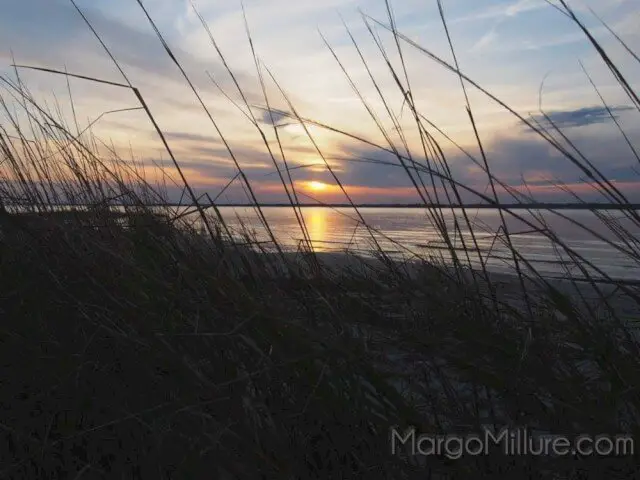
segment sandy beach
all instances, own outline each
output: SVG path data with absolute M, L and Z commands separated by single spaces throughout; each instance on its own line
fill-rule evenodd
M 533 304 L 548 296 L 544 290 L 550 287 L 571 298 L 576 307 L 590 312 L 597 318 L 607 318 L 611 316 L 607 308 L 607 302 L 621 318 L 632 321 L 640 321 L 640 303 L 637 299 L 640 295 L 640 284 L 632 282 L 624 282 L 612 283 L 604 281 L 591 283 L 581 278 L 569 279 L 546 277 L 539 279 L 524 278 L 522 283 L 516 274 L 488 271 L 486 276 L 482 271 L 466 269 L 461 273 L 469 284 L 477 284 L 488 298 L 490 292 L 486 277 L 494 287 L 498 300 L 518 309 L 526 308 L 525 296 L 522 289 L 522 285 Z M 390 268 L 381 259 L 348 253 L 328 252 L 319 252 L 312 255 L 290 252 L 284 252 L 285 260 L 306 273 L 312 273 L 315 258 L 327 274 L 332 275 L 354 274 L 373 278 L 382 273 L 387 276 Z M 408 278 L 414 280 L 439 269 L 424 262 L 412 261 L 400 262 L 390 259 L 394 269 Z M 258 253 L 257 255 L 269 257 L 269 263 L 281 264 L 280 255 L 267 253 Z M 448 274 L 455 275 L 452 268 Z

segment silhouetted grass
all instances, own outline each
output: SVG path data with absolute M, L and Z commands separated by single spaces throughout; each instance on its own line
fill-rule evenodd
M 532 431 L 565 435 L 630 434 L 640 439 L 640 359 L 637 332 L 640 292 L 637 285 L 613 279 L 566 243 L 536 212 L 500 207 L 497 190 L 505 190 L 520 207 L 531 199 L 502 182 L 492 170 L 465 89 L 475 87 L 503 106 L 586 176 L 634 228 L 640 219 L 620 190 L 548 118 L 551 130 L 526 119 L 465 75 L 456 58 L 453 40 L 446 31 L 455 65 L 449 64 L 397 31 L 390 2 L 387 23 L 362 16 L 420 132 L 420 145 L 413 151 L 354 37 L 354 45 L 384 105 L 384 113 L 401 137 L 398 145 L 375 109 L 368 103 L 333 50 L 336 59 L 385 140 L 383 145 L 301 116 L 274 77 L 260 62 L 247 29 L 266 111 L 273 113 L 265 79 L 270 77 L 290 112 L 277 112 L 299 123 L 353 209 L 353 219 L 370 233 L 373 258 L 314 253 L 284 148 L 274 125 L 275 149 L 256 118 L 239 82 L 232 78 L 243 103 L 234 103 L 257 130 L 285 190 L 304 239 L 298 252 L 286 252 L 274 235 L 230 142 L 223 140 L 238 170 L 232 181 L 241 180 L 269 236 L 266 245 L 246 230 L 234 233 L 211 197 L 197 198 L 139 89 L 133 85 L 83 13 L 78 10 L 124 78 L 122 84 L 51 68 L 35 70 L 130 89 L 152 123 L 179 174 L 190 203 L 185 214 L 166 206 L 166 184 L 148 181 L 143 168 L 115 155 L 86 129 L 71 128 L 61 116 L 37 103 L 19 77 L 2 79 L 0 139 L 0 278 L 2 297 L 0 308 L 0 478 L 576 478 L 636 478 L 638 455 L 591 457 L 508 456 L 494 450 L 487 456 L 413 458 L 392 453 L 389 437 L 392 426 L 442 434 L 480 432 L 482 428 L 527 427 Z M 399 168 L 407 174 L 444 245 L 424 259 L 367 223 L 306 126 L 311 124 L 387 153 L 398 161 L 374 161 Z M 458 76 L 467 99 L 466 109 L 482 156 L 476 158 L 428 120 L 414 103 L 403 51 L 414 47 Z M 460 203 L 463 193 L 500 209 L 501 228 L 490 237 L 507 248 L 514 267 L 513 276 L 491 273 L 478 241 L 484 234 L 467 212 L 452 210 L 454 229 L 447 228 L 443 203 Z M 581 272 L 560 282 L 545 278 L 513 245 L 507 219 L 513 217 L 547 240 Z M 557 211 L 551 212 L 625 255 L 630 265 L 640 266 L 640 247 L 632 231 L 607 213 L 595 212 L 615 241 Z M 457 180 L 432 130 L 452 142 L 487 176 L 489 195 Z M 632 101 L 638 97 L 593 36 L 587 35 Z M 150 16 L 144 11 L 164 48 L 207 113 L 207 108 Z M 397 71 L 374 25 L 390 31 L 401 67 Z M 390 241 L 412 261 L 394 261 L 377 241 Z M 573 11 L 561 0 L 562 12 L 585 29 Z M 233 76 L 208 28 L 213 47 Z M 617 124 L 632 153 L 637 155 L 628 136 Z M 222 137 L 216 121 L 209 115 L 215 133 Z M 445 29 L 445 11 L 438 1 Z

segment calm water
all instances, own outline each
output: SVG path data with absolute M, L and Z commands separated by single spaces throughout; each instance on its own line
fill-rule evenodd
M 442 236 L 425 210 L 397 208 L 365 208 L 360 210 L 371 231 L 360 223 L 352 208 L 307 207 L 302 209 L 313 248 L 317 251 L 351 251 L 365 255 L 375 240 L 386 251 L 395 257 L 406 258 L 416 255 L 426 258 L 433 257 L 451 261 Z M 622 242 L 608 226 L 592 212 L 585 210 L 565 210 L 558 212 L 571 220 L 564 219 L 550 212 L 533 212 L 536 216 L 541 215 L 557 236 L 578 254 L 587 259 L 611 277 L 640 280 L 640 229 L 619 212 L 601 212 L 605 216 L 636 236 L 629 245 Z M 568 254 L 555 248 L 552 242 L 541 234 L 531 232 L 531 226 L 505 213 L 513 244 L 519 253 L 534 265 L 537 270 L 546 275 L 554 276 L 566 274 L 568 270 L 578 277 L 580 272 Z M 466 213 L 472 221 L 480 252 L 488 267 L 498 271 L 511 271 L 513 267 L 512 257 L 500 232 L 501 221 L 497 209 L 467 209 Z M 292 208 L 266 207 L 263 211 L 275 236 L 284 247 L 291 250 L 298 248 L 303 237 Z M 241 233 L 243 224 L 261 241 L 268 241 L 269 237 L 253 209 L 246 207 L 221 207 L 221 214 L 235 233 Z M 455 235 L 455 218 L 465 226 L 462 209 L 444 212 L 447 228 L 461 259 L 467 259 L 462 244 L 473 247 L 472 238 L 468 229 L 461 226 L 462 235 Z M 630 252 L 622 252 L 586 231 L 572 224 L 572 220 L 587 227 Z M 523 210 L 516 213 L 537 226 L 542 224 L 531 214 Z M 472 266 L 480 266 L 478 254 L 470 253 Z

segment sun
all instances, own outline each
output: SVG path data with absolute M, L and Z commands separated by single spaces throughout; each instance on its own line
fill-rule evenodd
M 319 192 L 324 190 L 327 188 L 327 184 L 317 181 L 310 181 L 309 183 L 308 181 L 308 186 L 311 190 Z

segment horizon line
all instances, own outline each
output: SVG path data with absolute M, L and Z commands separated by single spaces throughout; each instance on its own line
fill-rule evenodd
M 364 203 L 356 204 L 342 203 L 324 204 L 302 203 L 297 204 L 272 202 L 274 203 L 224 203 L 198 204 L 202 207 L 234 207 L 239 208 L 260 207 L 289 208 L 293 207 L 308 208 L 318 207 L 325 208 L 407 208 L 415 209 L 420 208 L 451 209 L 471 209 L 475 208 L 482 209 L 576 209 L 583 210 L 587 209 L 606 210 L 640 210 L 640 203 L 620 203 L 586 202 L 580 203 L 558 202 L 510 203 L 493 204 L 489 203 L 451 204 L 393 203 Z M 165 203 L 151 203 L 142 205 L 115 203 L 108 205 L 116 207 L 136 206 L 155 207 L 196 207 L 196 205 L 188 203 L 178 203 L 169 202 Z M 66 203 L 54 204 L 61 207 L 95 207 L 98 205 L 75 203 L 76 204 Z M 5 206 L 26 206 L 17 204 L 10 205 Z

